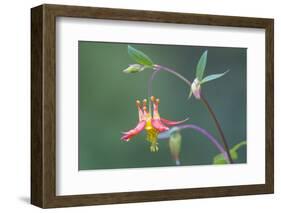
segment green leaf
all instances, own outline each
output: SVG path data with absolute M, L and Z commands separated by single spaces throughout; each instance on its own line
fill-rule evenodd
M 239 148 L 245 145 L 246 145 L 246 141 L 243 141 L 239 143 L 234 146 L 230 149 L 230 153 L 231 157 L 233 160 L 237 160 L 239 156 L 237 151 L 238 151 Z M 213 164 L 227 164 L 227 162 L 223 154 L 220 154 L 216 155 L 213 159 Z
M 220 154 L 216 155 L 213 159 L 213 164 L 218 165 L 223 164 L 227 164 L 227 161 L 226 160 L 222 154 Z
M 227 162 L 223 154 L 220 154 L 216 155 L 213 159 L 213 164 L 227 164 Z M 239 159 L 238 158 L 238 155 L 236 151 L 232 150 L 230 150 L 230 154 L 232 159 L 235 160 Z
M 193 93 L 191 88 L 190 86 L 189 96 L 188 94 L 188 99 L 190 99 Z
M 232 149 L 232 150 L 236 151 L 241 147 L 248 144 L 247 143 L 246 141 L 243 141 L 235 145 Z
M 205 77 L 201 82 L 201 84 L 214 80 L 219 78 L 223 76 L 229 72 L 231 70 L 227 70 L 226 72 L 218 74 L 213 74 Z
M 139 64 L 146 66 L 152 67 L 154 64 L 150 58 L 142 52 L 136 49 L 129 45 L 128 46 L 128 53 L 132 59 L 136 61 Z
M 206 50 L 201 56 L 198 62 L 196 69 L 196 78 L 200 81 L 201 81 L 204 75 L 204 73 L 207 61 L 207 55 L 208 51 Z

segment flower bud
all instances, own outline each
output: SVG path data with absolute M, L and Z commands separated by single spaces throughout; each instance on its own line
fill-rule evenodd
M 131 64 L 133 65 L 129 65 L 129 67 L 122 71 L 125 73 L 135 73 L 143 71 L 145 68 L 145 66 L 138 64 Z
M 200 82 L 196 77 L 191 86 L 191 90 L 193 94 L 196 99 L 200 99 L 201 97 L 201 87 Z
M 172 157 L 175 160 L 176 164 L 176 165 L 180 165 L 180 161 L 179 156 L 181 148 L 181 145 L 182 137 L 179 131 L 176 131 L 171 134 L 170 135 L 169 142 L 169 146 Z

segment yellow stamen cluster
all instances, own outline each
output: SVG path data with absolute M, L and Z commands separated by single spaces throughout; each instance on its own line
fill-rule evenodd
M 149 119 L 146 123 L 145 129 L 147 134 L 146 139 L 147 141 L 151 143 L 150 150 L 152 152 L 157 152 L 159 149 L 157 145 L 158 145 L 157 141 L 158 135 L 159 132 L 153 127 L 151 123 L 151 119 Z
M 147 132 L 146 140 L 151 143 L 150 147 L 150 151 L 153 152 L 157 152 L 159 150 L 157 141 L 158 133 L 155 128 L 153 128 L 148 131 Z
M 158 143 L 157 141 L 159 132 L 153 127 L 151 123 L 151 119 L 150 118 L 146 124 L 146 127 L 145 128 L 147 132 L 147 135 L 146 140 L 151 143 L 150 150 L 152 152 L 156 152 L 160 149 L 158 147 Z M 155 102 L 159 103 L 160 100 L 155 98 L 154 96 L 150 96 L 152 97 L 150 98 L 153 103 Z
M 146 139 L 151 145 L 150 146 L 150 151 L 152 152 L 156 152 L 159 150 L 157 140 L 159 132 L 152 126 L 151 121 L 152 117 L 151 113 L 147 111 L 147 99 L 144 99 L 142 102 L 142 106 L 141 103 L 138 99 L 136 102 L 137 107 L 143 108 L 142 109 L 143 117 L 146 121 L 145 129 L 147 134 Z M 150 98 L 153 103 L 158 103 L 161 101 L 153 96 L 150 97 L 152 98 Z

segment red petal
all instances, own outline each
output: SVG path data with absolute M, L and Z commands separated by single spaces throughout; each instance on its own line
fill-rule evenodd
M 121 140 L 126 141 L 128 141 L 134 136 L 141 132 L 144 128 L 146 124 L 146 121 L 142 120 L 144 121 L 140 121 L 135 128 L 123 133 L 123 137 L 122 135 Z
M 160 118 L 162 122 L 170 126 L 178 125 L 179 124 L 183 123 L 189 119 L 190 118 L 187 118 L 181 121 L 172 121 L 161 118 Z
M 170 129 L 169 128 L 163 124 L 162 123 L 160 119 L 152 119 L 151 122 L 152 126 L 157 130 L 160 132 L 166 131 Z

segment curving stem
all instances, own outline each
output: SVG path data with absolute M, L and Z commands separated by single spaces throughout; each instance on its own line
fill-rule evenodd
M 182 125 L 174 127 L 177 130 L 188 129 L 192 129 L 200 133 L 209 139 L 212 143 L 219 151 L 224 157 L 228 163 L 230 160 L 228 156 L 226 151 L 225 150 L 217 140 L 206 130 L 196 125 L 192 124 L 188 124 L 186 125 Z M 165 133 L 167 132 L 161 133 L 159 134 L 158 138 L 161 139 L 165 139 L 170 137 L 170 132 L 168 131 L 167 130 L 168 134 Z

